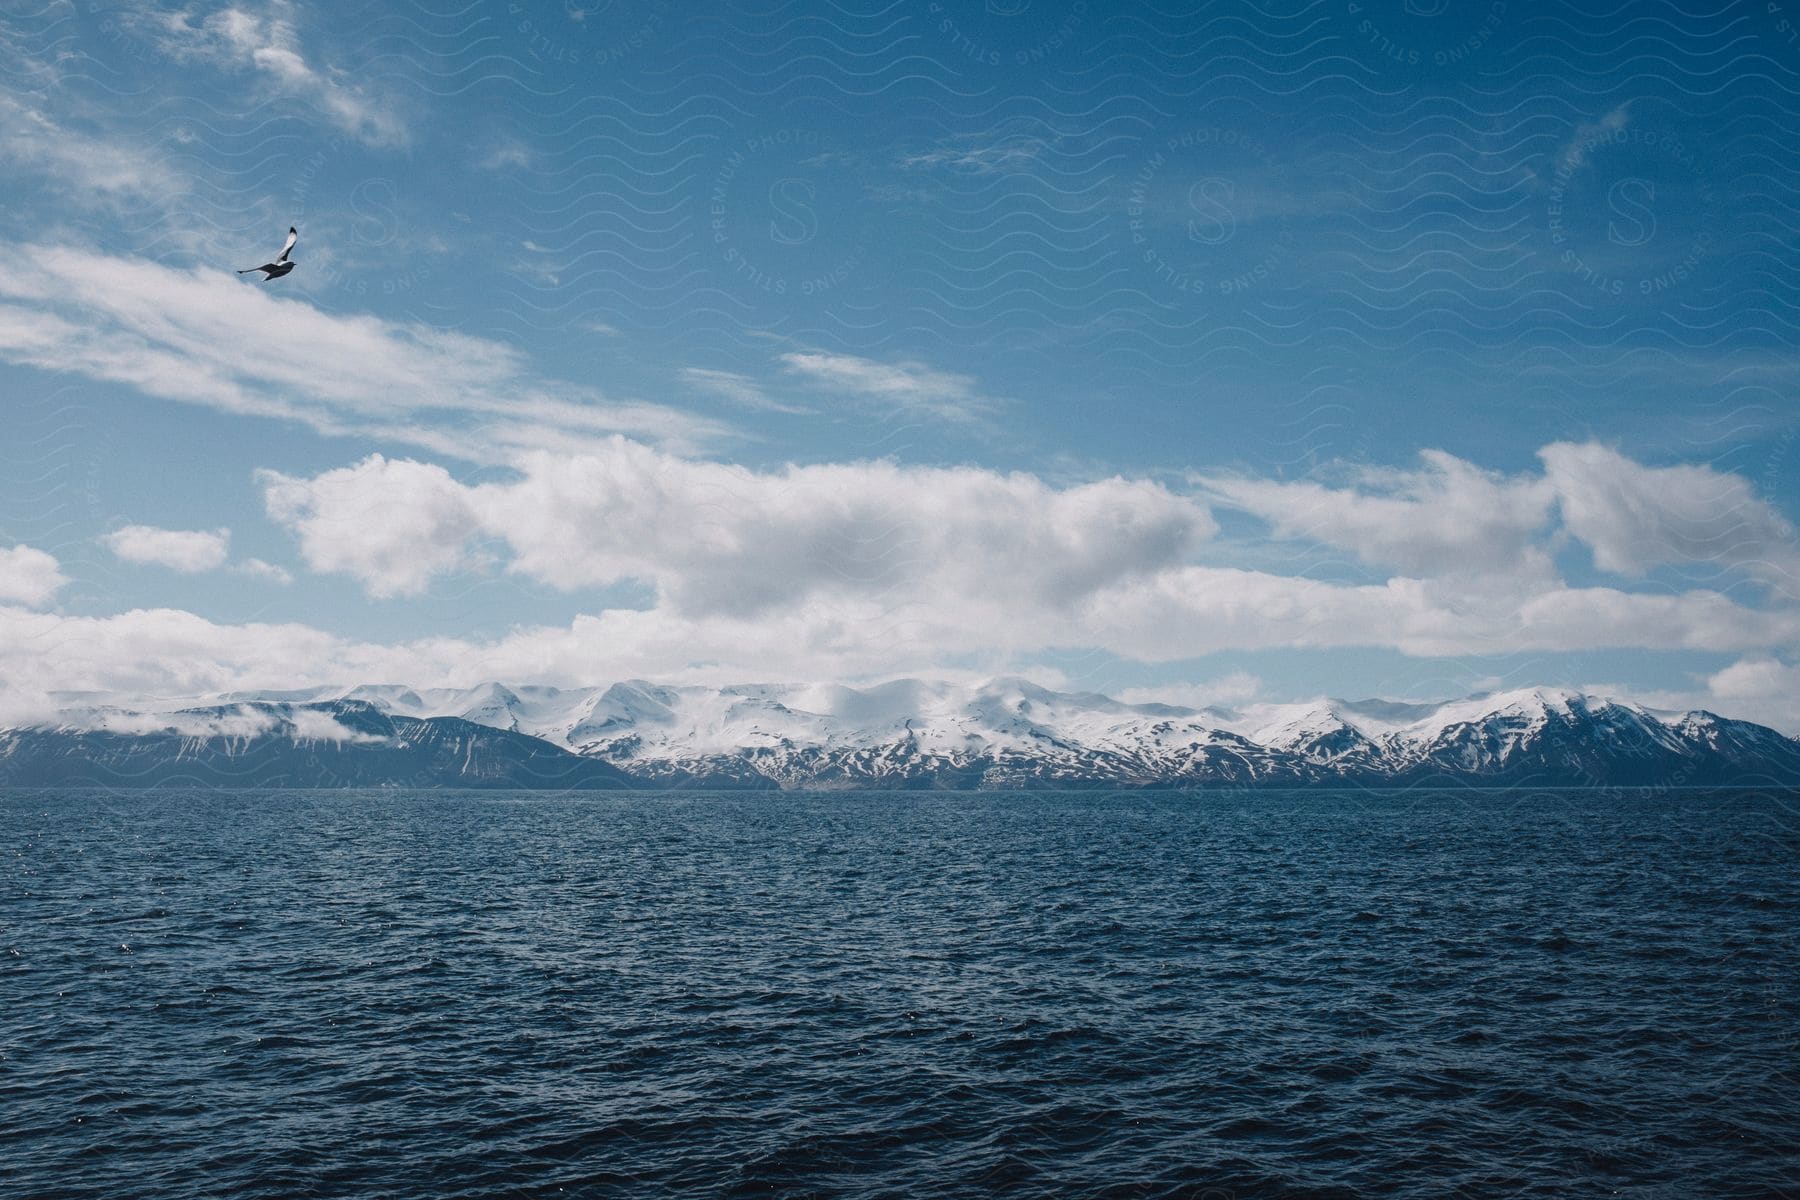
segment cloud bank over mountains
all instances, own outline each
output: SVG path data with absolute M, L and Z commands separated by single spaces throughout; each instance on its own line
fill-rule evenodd
M 457 686 L 495 677 L 568 684 L 631 677 L 717 681 L 869 679 L 977 664 L 1024 664 L 1047 652 L 1081 650 L 1156 664 L 1253 649 L 1376 647 L 1419 658 L 1620 648 L 1705 651 L 1739 657 L 1690 694 L 1733 700 L 1738 712 L 1792 728 L 1784 657 L 1800 640 L 1793 527 L 1741 477 L 1694 465 L 1646 466 L 1596 442 L 1543 447 L 1541 471 L 1507 475 L 1431 450 L 1411 469 L 1335 467 L 1305 481 L 1199 474 L 1188 489 L 1123 476 L 1062 485 L 1030 473 L 861 461 L 757 469 L 685 456 L 615 436 L 574 451 L 522 451 L 505 477 L 468 483 L 443 464 L 375 455 L 312 475 L 257 472 L 268 517 L 286 532 L 307 571 L 347 579 L 376 601 L 405 601 L 451 579 L 504 571 L 569 595 L 572 605 L 619 584 L 641 584 L 649 599 L 484 639 L 437 635 L 383 645 L 296 623 L 229 624 L 170 609 L 81 616 L 48 611 L 62 578 L 54 557 L 24 545 L 5 551 L 0 661 L 16 711 L 62 689 L 174 694 L 305 685 L 358 677 Z M 122 560 L 188 571 L 217 570 L 227 559 L 227 534 L 126 526 L 103 539 Z M 1718 586 L 1649 587 L 1644 576 L 1666 566 L 1704 575 Z M 1572 583 L 1557 565 L 1573 557 L 1614 578 Z M 1261 526 L 1226 535 L 1219 515 L 1230 511 Z M 1287 546 L 1287 571 L 1249 564 Z

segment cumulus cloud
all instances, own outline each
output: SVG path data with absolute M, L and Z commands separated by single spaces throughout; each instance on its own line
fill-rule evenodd
M 1335 487 L 1313 481 L 1284 481 L 1220 475 L 1203 475 L 1195 479 L 1203 494 L 1219 504 L 1247 512 L 1269 522 L 1277 537 L 1307 539 L 1343 548 L 1367 564 L 1395 568 L 1412 575 L 1438 575 L 1463 571 L 1546 571 L 1549 560 L 1531 541 L 1548 522 L 1552 491 L 1543 479 L 1506 476 L 1481 469 L 1446 452 L 1425 450 L 1418 470 L 1356 470 L 1347 486 Z
M 758 469 L 690 459 L 616 437 L 579 452 L 521 454 L 510 476 L 469 483 L 437 464 L 376 456 L 313 476 L 261 474 L 268 515 L 294 535 L 307 568 L 351 577 L 373 596 L 415 595 L 446 574 L 497 567 L 577 595 L 634 580 L 652 591 L 646 608 L 616 608 L 487 640 L 441 637 L 394 644 L 359 642 L 301 625 L 226 625 L 167 610 L 72 618 L 11 607 L 0 614 L 0 674 L 10 689 L 7 712 L 57 688 L 171 695 L 374 680 L 463 687 L 488 679 L 577 684 L 633 677 L 710 682 L 850 680 L 1012 667 L 1051 652 L 1096 651 L 1141 663 L 1191 660 L 1224 651 L 1367 647 L 1427 658 L 1631 648 L 1740 656 L 1748 665 L 1717 680 L 1720 695 L 1770 695 L 1790 682 L 1783 664 L 1800 644 L 1800 607 L 1744 604 L 1721 591 L 1577 587 L 1531 569 L 1530 523 L 1543 518 L 1544 496 L 1586 495 L 1562 477 L 1582 462 L 1547 454 L 1549 479 L 1496 477 L 1444 456 L 1428 456 L 1418 471 L 1356 476 L 1336 514 L 1311 519 L 1327 498 L 1300 490 L 1231 493 L 1309 537 L 1334 537 L 1374 562 L 1408 555 L 1397 530 L 1416 518 L 1429 551 L 1414 562 L 1420 573 L 1353 585 L 1217 563 L 1236 548 L 1220 541 L 1207 503 L 1150 481 L 1115 478 L 1059 487 L 1031 474 L 862 462 Z M 1255 680 L 1231 677 L 1184 692 L 1188 701 L 1254 696 Z M 1430 512 L 1433 500 L 1481 526 L 1500 546 L 1475 547 L 1454 521 Z M 1604 476 L 1636 479 L 1608 457 L 1594 456 Z M 1604 545 L 1610 522 L 1574 524 Z
M 1737 661 L 1708 677 L 1706 683 L 1705 706 L 1724 715 L 1744 718 L 1767 724 L 1794 736 L 1800 733 L 1800 667 L 1766 655 L 1755 655 Z
M 302 300 L 285 298 L 218 270 L 173 270 L 144 260 L 108 257 L 71 246 L 0 244 L 0 361 L 124 384 L 151 395 L 242 414 L 295 420 L 327 435 L 362 434 L 414 444 L 438 454 L 499 463 L 523 448 L 572 447 L 617 431 L 690 450 L 726 435 L 721 425 L 660 405 L 610 403 L 591 391 L 535 377 L 514 350 L 495 342 L 415 323 L 329 314 Z
M 1195 476 L 1198 492 L 1217 506 L 1247 512 L 1269 523 L 1275 537 L 1304 540 L 1343 549 L 1370 566 L 1391 568 L 1418 579 L 1480 573 L 1504 588 L 1551 577 L 1548 547 L 1560 532 L 1588 546 L 1599 569 L 1633 579 L 1664 564 L 1705 564 L 1761 582 L 1786 601 L 1800 597 L 1800 538 L 1791 522 L 1743 477 L 1702 465 L 1646 466 L 1600 443 L 1558 443 L 1540 449 L 1543 473 L 1499 474 L 1437 450 L 1422 451 L 1418 470 L 1338 468 L 1345 482 L 1291 481 L 1213 474 Z
M 1406 559 L 1421 572 L 1355 586 L 1200 561 L 1226 553 L 1206 504 L 1145 480 L 1112 479 L 1059 488 L 1031 475 L 874 462 L 797 466 L 764 472 L 686 459 L 618 438 L 595 452 L 523 456 L 517 478 L 469 485 L 437 465 L 376 457 L 310 478 L 263 474 L 269 515 L 296 535 L 309 568 L 351 576 L 374 596 L 415 595 L 437 578 L 490 560 L 533 580 L 576 593 L 636 580 L 655 589 L 648 611 L 610 611 L 576 623 L 639 674 L 682 669 L 695 662 L 737 662 L 747 671 L 817 671 L 830 678 L 912 669 L 970 654 L 1020 655 L 1057 647 L 1096 648 L 1143 661 L 1169 661 L 1227 650 L 1367 646 L 1426 656 L 1636 647 L 1742 653 L 1797 644 L 1800 611 L 1746 607 L 1718 591 L 1650 592 L 1571 586 L 1538 569 L 1527 533 L 1545 519 L 1548 484 L 1490 476 L 1446 456 L 1429 456 L 1425 470 L 1383 481 L 1385 492 L 1329 499 L 1289 485 L 1238 499 L 1379 559 Z M 1405 525 L 1416 519 L 1423 549 L 1404 545 Z M 563 644 L 542 665 L 585 657 Z
M 226 529 L 211 531 L 170 530 L 144 525 L 130 525 L 103 536 L 101 540 L 117 558 L 134 564 L 163 566 L 184 573 L 199 573 L 217 569 L 225 563 L 228 555 L 230 530 Z
M 1790 600 L 1800 597 L 1800 538 L 1787 518 L 1758 496 L 1749 480 L 1702 465 L 1647 467 L 1597 443 L 1555 443 L 1540 451 L 1549 484 L 1555 492 L 1565 528 L 1591 548 L 1597 567 L 1626 576 L 1638 576 L 1654 566 L 1676 563 L 1711 563 L 1723 570 L 1742 570 Z
M 183 62 L 204 62 L 224 69 L 251 72 L 272 95 L 291 98 L 313 106 L 342 130 L 371 145 L 390 145 L 405 142 L 407 130 L 395 106 L 352 80 L 347 72 L 313 65 L 303 53 L 294 6 L 284 0 L 275 0 L 261 5 L 228 5 L 201 16 L 190 10 L 148 12 L 136 23 L 166 55 Z
M 309 480 L 292 479 L 274 472 L 260 472 L 268 515 L 299 535 L 302 558 L 315 571 L 348 574 L 358 579 L 372 596 L 383 598 L 419 594 L 436 576 L 457 570 L 469 562 L 468 543 L 481 529 L 465 488 L 442 467 L 410 461 L 390 461 L 377 454 L 354 467 L 331 471 Z
M 464 486 L 438 466 L 376 457 L 307 480 L 263 473 L 269 515 L 298 534 L 303 557 L 314 570 L 349 573 L 375 595 L 416 594 L 432 577 L 463 567 L 476 537 L 494 538 L 510 550 L 509 570 L 570 591 L 632 580 L 653 583 L 663 601 L 679 612 L 753 614 L 818 598 L 899 605 L 926 598 L 948 605 L 1009 600 L 1023 609 L 1065 606 L 1105 586 L 1185 560 L 1216 529 L 1206 507 L 1153 483 L 1116 478 L 1057 490 L 1034 476 L 981 470 L 905 467 L 886 462 L 793 466 L 771 473 L 681 458 L 616 438 L 601 450 L 575 455 L 531 454 L 520 459 L 521 478 L 512 482 Z
M 0 550 L 0 602 L 9 602 L 37 608 L 49 603 L 60 589 L 69 582 L 55 557 L 48 553 L 23 544 Z

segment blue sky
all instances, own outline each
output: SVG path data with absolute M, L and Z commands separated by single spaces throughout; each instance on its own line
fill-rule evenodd
M 747 6 L 512 2 L 492 5 L 50 4 L 0 29 L 0 377 L 10 434 L 0 475 L 0 596 L 10 708 L 25 712 L 56 688 L 172 694 L 283 682 L 844 678 L 1021 671 L 1054 683 L 1195 700 L 1448 695 L 1503 684 L 1600 685 L 1800 727 L 1794 655 L 1800 632 L 1793 245 L 1800 181 L 1785 142 L 1800 92 L 1799 16 L 1760 1 L 1696 13 L 1422 1 L 1154 8 L 1056 0 Z M 297 224 L 296 271 L 266 285 L 233 273 L 270 257 Z

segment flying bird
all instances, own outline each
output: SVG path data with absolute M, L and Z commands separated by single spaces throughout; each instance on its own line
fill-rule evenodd
M 264 282 L 283 276 L 292 271 L 297 264 L 287 257 L 297 241 L 298 234 L 296 227 L 290 227 L 286 240 L 278 256 L 272 261 L 261 266 L 238 271 L 239 275 L 261 270 L 265 274 Z

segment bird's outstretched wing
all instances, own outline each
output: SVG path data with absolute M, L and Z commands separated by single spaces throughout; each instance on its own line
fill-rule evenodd
M 290 252 L 296 244 L 298 235 L 296 227 L 290 227 L 285 243 L 275 261 L 280 262 L 286 261 Z

